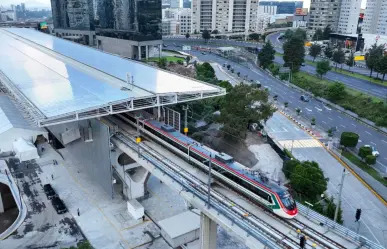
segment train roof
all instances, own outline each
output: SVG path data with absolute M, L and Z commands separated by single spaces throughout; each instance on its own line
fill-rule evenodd
M 235 171 L 263 185 L 273 191 L 279 193 L 283 192 L 287 190 L 285 187 L 280 185 L 272 180 L 268 179 L 264 181 L 260 176 L 258 176 L 256 171 L 252 171 L 247 167 L 235 161 L 231 163 L 223 163 L 225 164 Z M 168 131 L 163 131 L 168 133 L 180 141 L 187 144 L 193 144 L 191 147 L 207 155 L 212 157 L 216 156 L 211 153 L 215 153 L 214 152 L 220 155 L 220 153 L 212 149 L 208 150 L 208 147 L 202 145 L 198 142 L 186 136 L 178 131 L 174 130 L 175 131 Z M 164 124 L 159 122 L 155 120 L 147 120 L 147 122 L 160 129 Z

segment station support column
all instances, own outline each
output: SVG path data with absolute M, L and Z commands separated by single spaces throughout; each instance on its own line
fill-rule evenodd
M 4 213 L 4 205 L 3 204 L 1 192 L 0 193 L 0 213 Z
M 201 243 L 200 249 L 216 249 L 217 231 L 217 224 L 207 216 L 203 213 L 201 213 L 201 217 L 200 238 L 200 245 Z

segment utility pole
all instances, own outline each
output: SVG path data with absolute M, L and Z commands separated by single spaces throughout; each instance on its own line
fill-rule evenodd
M 341 198 L 343 187 L 345 176 L 346 175 L 345 168 L 343 170 L 340 186 L 338 200 L 335 212 L 334 219 L 335 223 L 337 220 L 337 218 L 341 202 Z
M 187 137 L 188 130 L 187 123 L 187 112 L 189 108 L 188 109 L 188 105 L 184 106 L 183 105 L 184 114 L 185 112 L 184 117 L 184 132 Z

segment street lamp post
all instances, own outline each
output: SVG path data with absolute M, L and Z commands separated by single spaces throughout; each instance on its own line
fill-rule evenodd
M 341 199 L 343 187 L 345 177 L 346 173 L 346 171 L 344 167 L 341 179 L 340 187 L 339 192 L 338 200 L 336 208 L 334 217 L 334 221 L 337 222 L 337 218 L 339 209 L 341 204 Z

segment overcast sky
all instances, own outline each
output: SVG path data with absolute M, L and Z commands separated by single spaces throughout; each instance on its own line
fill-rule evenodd
M 25 3 L 27 8 L 30 7 L 50 7 L 50 0 L 1 0 L 1 5 L 5 6 L 9 6 L 10 4 L 14 4 L 16 5 L 22 3 L 20 2 L 24 2 Z M 310 4 L 310 0 L 304 0 L 304 6 L 305 8 L 309 8 Z M 366 0 L 362 0 L 361 8 L 365 8 L 366 2 Z

